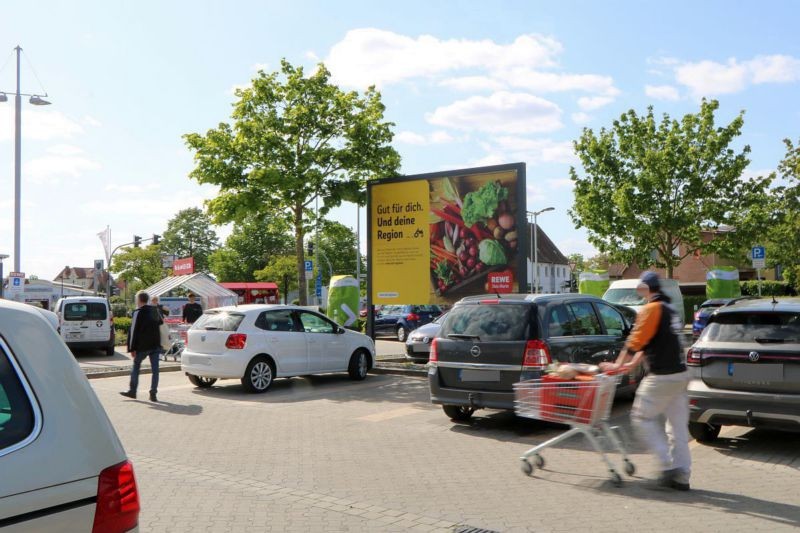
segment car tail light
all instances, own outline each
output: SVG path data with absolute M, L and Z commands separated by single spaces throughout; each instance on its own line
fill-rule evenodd
M 501 301 L 498 299 L 485 299 L 487 300 L 482 300 L 481 299 L 480 304 L 485 305 L 495 305 L 499 303 Z
M 414 313 L 410 313 L 405 317 L 407 321 L 414 322 L 415 322 L 420 320 L 420 316 L 418 314 Z
M 92 533 L 120 533 L 128 531 L 137 526 L 140 509 L 139 495 L 133 468 L 129 460 L 124 462 L 104 469 L 99 476 L 96 508 Z
M 438 339 L 434 338 L 431 345 L 429 356 L 429 363 L 438 363 Z
M 540 340 L 532 340 L 527 342 L 523 362 L 523 367 L 530 369 L 539 369 L 543 370 L 552 362 L 549 348 L 546 343 Z
M 226 348 L 231 349 L 244 349 L 246 345 L 247 334 L 235 333 L 228 336 L 225 344 Z
M 700 316 L 700 311 L 698 311 L 694 313 L 694 319 L 695 321 L 699 320 Z
M 690 348 L 687 353 L 686 365 L 691 366 L 702 366 L 703 361 L 701 351 Z

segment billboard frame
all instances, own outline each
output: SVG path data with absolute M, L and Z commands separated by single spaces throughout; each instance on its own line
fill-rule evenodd
M 527 191 L 526 162 L 467 168 L 400 176 L 371 180 L 367 182 L 367 193 L 366 197 L 367 217 L 367 311 L 366 334 L 375 339 L 374 324 L 373 283 L 373 268 L 372 237 L 373 231 L 372 208 L 372 190 L 374 186 L 395 183 L 453 177 L 475 174 L 481 174 L 510 171 L 516 171 L 516 224 L 518 228 L 527 227 Z M 517 255 L 517 273 L 525 272 L 524 286 L 526 289 L 529 283 L 527 271 L 527 259 L 530 252 L 527 238 L 522 238 L 518 240 Z M 523 290 L 523 280 L 518 278 L 517 283 L 521 293 Z

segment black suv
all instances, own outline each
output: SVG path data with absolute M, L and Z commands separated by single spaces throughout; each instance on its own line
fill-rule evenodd
M 709 322 L 698 340 L 688 352 L 687 358 L 691 379 L 688 390 L 690 405 L 690 434 L 700 441 L 711 441 L 717 438 L 723 424 L 800 431 L 800 300 L 750 300 L 737 302 L 720 308 L 710 317 Z
M 635 320 L 635 312 L 622 306 L 616 306 L 593 296 L 576 294 L 546 295 L 511 294 L 502 296 L 492 295 L 465 298 L 456 304 L 447 316 L 432 346 L 428 376 L 432 402 L 443 406 L 445 413 L 454 420 L 468 420 L 478 408 L 513 410 L 514 406 L 513 384 L 522 380 L 539 378 L 550 362 L 570 362 L 596 364 L 616 359 Z M 630 393 L 636 388 L 625 376 L 618 391 Z

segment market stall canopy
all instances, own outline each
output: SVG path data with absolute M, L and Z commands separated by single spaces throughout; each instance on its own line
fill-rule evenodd
M 245 290 L 250 289 L 259 289 L 276 290 L 279 288 L 277 284 L 272 282 L 225 282 L 220 284 L 229 289 Z
M 236 305 L 238 301 L 237 294 L 225 288 L 205 273 L 197 273 L 179 276 L 171 276 L 163 279 L 145 290 L 151 297 L 156 296 L 160 297 L 169 293 L 175 289 L 180 288 L 199 296 L 205 309 L 232 305 Z

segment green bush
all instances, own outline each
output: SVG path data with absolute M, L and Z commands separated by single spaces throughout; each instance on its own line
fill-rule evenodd
M 687 323 L 692 323 L 695 311 L 695 304 L 698 308 L 702 303 L 708 299 L 702 295 L 691 295 L 689 296 L 683 296 L 684 301 L 684 305 L 685 315 Z
M 762 296 L 792 296 L 796 295 L 795 290 L 786 282 L 766 280 L 761 281 L 762 287 Z M 758 294 L 758 281 L 743 281 L 740 283 L 742 295 L 757 296 Z
M 112 314 L 115 318 L 115 319 L 129 316 L 128 315 L 128 306 L 124 303 L 116 302 L 112 302 L 111 306 L 111 310 Z
M 115 345 L 118 346 L 126 346 L 127 344 L 127 333 L 123 331 L 119 330 L 115 330 Z
M 124 317 L 114 317 L 114 329 L 127 335 L 130 329 L 131 325 L 131 318 L 122 316 Z

